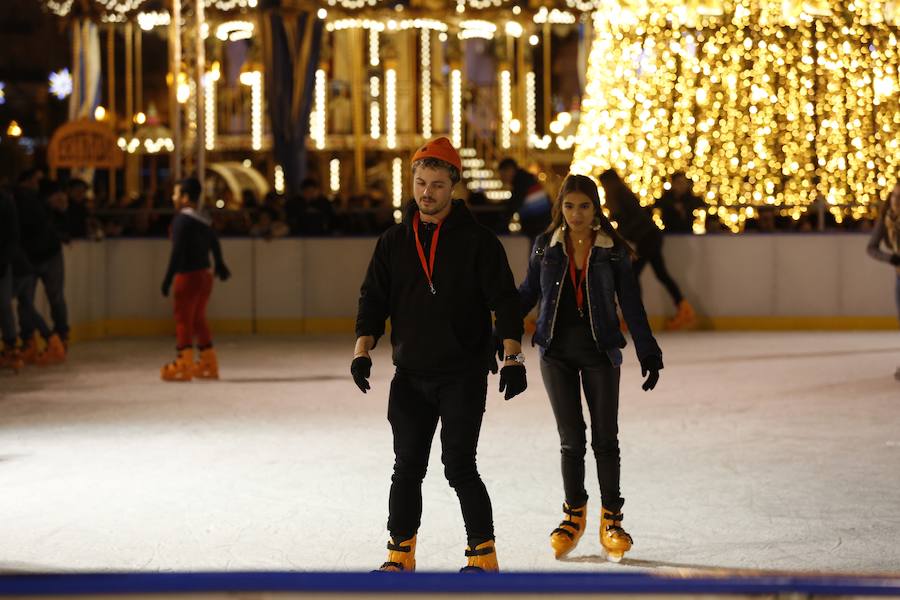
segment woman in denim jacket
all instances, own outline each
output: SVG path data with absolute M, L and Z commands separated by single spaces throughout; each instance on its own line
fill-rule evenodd
M 663 365 L 661 351 L 652 334 L 631 265 L 632 251 L 602 211 L 597 185 L 587 176 L 570 174 L 564 181 L 553 207 L 553 220 L 547 232 L 538 237 L 530 257 L 527 277 L 519 289 L 524 316 L 539 302 L 539 310 L 534 340 L 540 347 L 542 375 L 560 434 L 562 475 L 565 489 L 564 520 L 551 534 L 551 545 L 557 558 L 562 558 L 574 549 L 585 529 L 588 496 L 584 486 L 586 439 L 579 381 L 583 389 L 591 420 L 592 448 L 596 461 L 601 492 L 600 541 L 608 557 L 617 563 L 631 547 L 632 539 L 621 526 L 623 499 L 619 493 L 620 461 L 617 426 L 621 353 L 626 341 L 619 327 L 616 299 L 631 332 L 645 379 L 643 390 L 654 389 Z

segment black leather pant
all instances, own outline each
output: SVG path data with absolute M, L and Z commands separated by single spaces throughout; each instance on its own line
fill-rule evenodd
M 554 346 L 541 357 L 541 370 L 544 382 L 556 420 L 561 444 L 561 466 L 566 502 L 572 507 L 582 506 L 589 498 L 584 486 L 586 443 L 586 427 L 582 409 L 581 390 L 583 389 L 591 424 L 591 446 L 596 462 L 603 506 L 612 511 L 620 510 L 625 500 L 620 496 L 620 455 L 617 425 L 620 370 L 594 348 L 578 349 L 561 349 Z
M 398 371 L 392 381 L 388 409 L 388 419 L 392 426 L 395 461 L 390 492 L 388 530 L 393 537 L 406 540 L 419 530 L 422 510 L 422 482 L 425 476 L 433 437 L 439 420 L 441 424 L 442 461 L 446 478 L 458 497 L 466 530 L 468 543 L 472 547 L 494 538 L 491 501 L 476 467 L 476 450 L 486 403 L 487 372 L 466 373 L 450 378 L 433 378 L 404 374 Z

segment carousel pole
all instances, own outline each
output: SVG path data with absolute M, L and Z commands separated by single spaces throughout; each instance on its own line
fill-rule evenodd
M 134 101 L 134 62 L 133 23 L 129 20 L 125 25 L 124 31 L 125 45 L 125 116 L 127 120 L 126 128 L 130 134 L 133 129 Z
M 135 36 L 134 40 L 135 46 L 135 80 L 136 110 L 143 113 L 143 77 L 142 54 L 142 29 L 139 27 L 135 29 Z
M 107 53 L 108 75 L 108 118 L 113 132 L 115 132 L 117 118 L 116 113 L 115 90 L 115 33 L 114 24 L 110 23 L 108 27 L 107 34 Z M 109 181 L 108 186 L 107 206 L 111 206 L 115 204 L 117 192 L 116 187 L 116 173 L 115 168 L 111 167 L 108 170 Z
M 127 21 L 124 31 L 125 39 L 125 129 L 129 140 L 134 136 L 134 26 L 132 21 Z M 129 196 L 137 191 L 137 169 L 136 158 L 134 154 L 128 153 L 125 162 L 125 193 Z
M 134 42 L 135 48 L 134 52 L 135 58 L 135 108 L 136 112 L 144 113 L 143 100 L 143 72 L 142 29 L 138 26 L 135 30 Z M 141 167 L 142 159 L 137 156 L 135 163 L 137 167 L 136 180 L 136 191 L 139 191 L 142 185 Z M 155 178 L 156 174 L 154 170 L 152 177 L 154 184 L 151 184 L 151 188 L 148 195 L 155 192 Z M 154 169 L 156 168 L 156 163 L 154 158 Z
M 527 99 L 525 45 L 526 34 L 525 33 L 517 40 L 515 60 L 516 62 L 516 92 L 517 96 L 516 109 L 520 123 L 520 129 L 517 137 L 518 143 L 516 144 L 517 152 L 517 158 L 524 162 L 526 158 L 527 136 L 525 123 L 527 119 Z
M 354 140 L 354 192 L 361 195 L 365 190 L 365 143 L 363 97 L 363 70 L 362 63 L 354 59 L 351 63 L 351 75 L 353 84 L 351 88 L 352 112 L 352 121 Z M 350 40 L 351 44 L 350 55 L 355 57 L 360 56 L 363 51 L 363 46 L 362 42 L 363 30 L 358 28 L 350 30 Z
M 179 181 L 182 177 L 182 161 L 183 145 L 181 121 L 181 111 L 177 97 L 179 76 L 181 68 L 181 0 L 172 0 L 172 11 L 169 34 L 170 70 L 171 81 L 169 90 L 170 122 L 173 137 L 174 149 L 170 156 L 170 168 L 172 176 L 175 182 Z
M 205 46 L 202 31 L 205 20 L 204 7 L 204 0 L 196 0 L 195 16 L 196 36 L 195 34 L 196 52 L 196 101 L 197 121 L 196 150 L 197 154 L 196 163 L 197 176 L 202 185 L 204 180 L 205 170 L 205 141 L 206 129 L 205 106 Z M 203 207 L 203 197 L 201 197 L 200 206 Z
M 550 97 L 551 83 L 551 40 L 552 36 L 551 25 L 548 19 L 543 25 L 543 112 L 543 129 L 546 134 L 551 118 L 551 101 Z

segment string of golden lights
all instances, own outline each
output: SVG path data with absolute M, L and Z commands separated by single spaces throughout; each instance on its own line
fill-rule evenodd
M 594 13 L 593 24 L 595 32 L 572 170 L 595 175 L 608 168 L 616 168 L 645 205 L 653 202 L 671 173 L 684 170 L 695 183 L 695 189 L 726 224 L 736 231 L 761 206 L 771 206 L 797 220 L 815 201 L 824 201 L 837 220 L 871 215 L 882 191 L 900 175 L 900 82 L 898 78 L 898 29 L 872 8 L 876 3 L 849 2 L 843 11 L 786 10 L 792 3 L 737 0 L 729 14 L 696 14 L 691 26 L 672 18 L 661 2 L 631 2 L 631 11 Z

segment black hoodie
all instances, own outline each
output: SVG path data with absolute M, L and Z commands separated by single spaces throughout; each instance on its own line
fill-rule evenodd
M 20 242 L 30 261 L 35 264 L 44 262 L 61 252 L 62 248 L 59 236 L 53 225 L 50 211 L 45 202 L 35 190 L 19 187 L 15 192 L 20 230 Z
M 493 348 L 491 311 L 495 312 L 497 333 L 503 338 L 520 340 L 523 332 L 517 289 L 502 245 L 493 232 L 478 224 L 462 200 L 454 200 L 451 211 L 440 228 L 433 277 L 436 293 L 432 294 L 418 254 L 412 225 L 417 206 L 413 201 L 408 205 L 404 223 L 393 226 L 380 236 L 361 289 L 356 328 L 357 336 L 374 336 L 376 341 L 384 334 L 386 320 L 390 317 L 394 364 L 400 369 L 419 375 L 447 374 L 470 370 L 486 370 L 490 363 Z
M 16 206 L 13 199 L 2 190 L 0 190 L 0 276 L 3 276 L 7 267 L 13 263 L 17 248 L 20 241 L 19 236 L 19 227 Z

